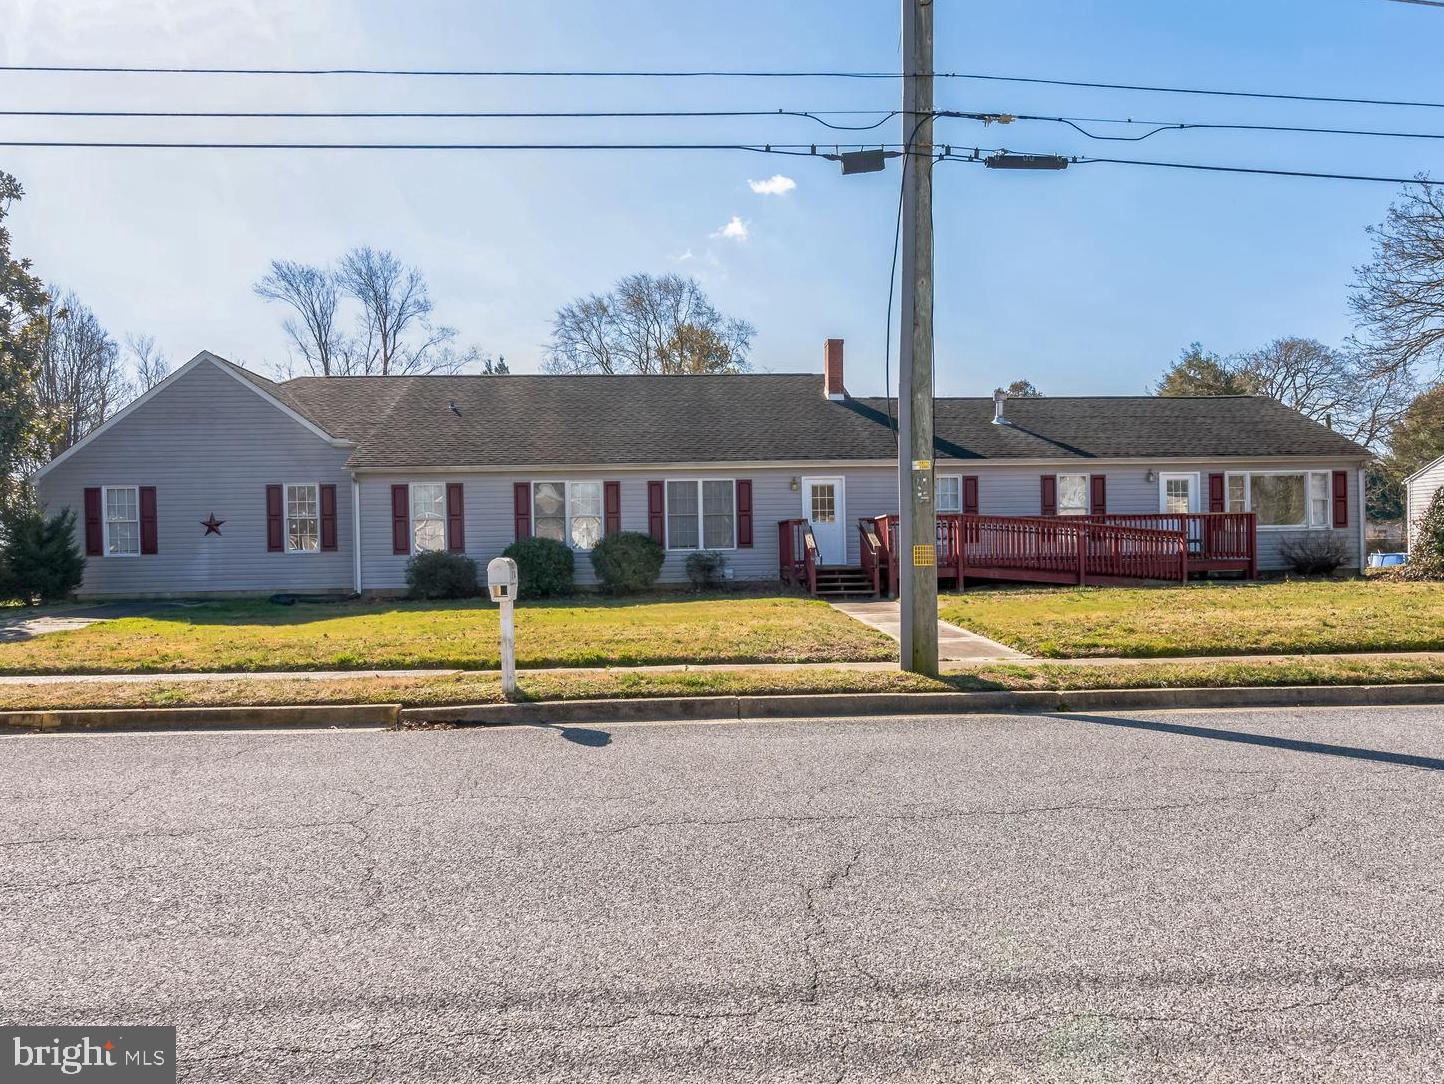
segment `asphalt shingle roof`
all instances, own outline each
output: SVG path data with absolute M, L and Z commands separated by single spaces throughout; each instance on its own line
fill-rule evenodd
M 745 374 L 708 376 L 478 376 L 302 378 L 271 385 L 278 397 L 334 435 L 357 443 L 350 465 L 361 468 L 544 466 L 889 459 L 896 455 L 885 399 L 869 398 L 830 401 L 823 397 L 818 374 Z M 1292 455 L 1364 457 L 1364 448 L 1270 399 L 1254 397 L 1108 397 L 1009 399 L 1005 412 L 1012 425 L 994 425 L 992 398 L 940 398 L 935 403 L 939 459 L 1012 459 L 1232 457 Z

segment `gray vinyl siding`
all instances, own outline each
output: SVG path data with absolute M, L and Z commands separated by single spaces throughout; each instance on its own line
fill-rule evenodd
M 464 491 L 466 552 L 483 565 L 514 541 L 513 488 L 515 482 L 613 480 L 620 483 L 622 529 L 641 532 L 648 531 L 647 481 L 707 478 L 751 479 L 753 486 L 754 546 L 725 552 L 734 579 L 742 583 L 778 579 L 778 521 L 803 516 L 802 491 L 792 489 L 793 479 L 842 476 L 845 488 L 845 534 L 850 565 L 859 563 L 858 518 L 898 512 L 897 475 L 891 467 L 796 467 L 789 468 L 688 470 L 628 469 L 534 473 L 375 474 L 360 477 L 363 581 L 367 590 L 386 592 L 403 589 L 407 555 L 393 555 L 390 513 L 390 485 L 429 482 L 462 482 Z M 1044 473 L 1086 473 L 1069 467 L 965 464 L 942 461 L 937 468 L 939 474 L 979 475 L 980 512 L 995 515 L 1037 515 L 1040 511 L 1040 478 Z M 1207 511 L 1207 475 L 1214 471 L 1346 469 L 1349 478 L 1350 526 L 1331 531 L 1343 540 L 1356 564 L 1359 544 L 1357 463 L 1319 462 L 1300 466 L 1263 460 L 1249 463 L 1211 464 L 1158 462 L 1153 471 L 1199 474 L 1201 510 Z M 1106 475 L 1109 512 L 1144 514 L 1160 512 L 1160 484 L 1146 480 L 1149 468 L 1135 464 L 1090 464 L 1086 472 Z M 1283 570 L 1279 548 L 1286 537 L 1319 532 L 1261 529 L 1258 537 L 1261 570 Z M 660 582 L 684 584 L 686 552 L 668 551 Z M 587 586 L 596 583 L 588 553 L 576 553 L 577 583 Z
M 439 481 L 463 483 L 466 552 L 483 565 L 514 541 L 513 484 L 538 481 L 618 481 L 620 488 L 622 530 L 648 532 L 647 485 L 649 481 L 720 478 L 752 481 L 754 545 L 723 551 L 734 580 L 744 583 L 778 579 L 777 537 L 779 520 L 801 516 L 801 492 L 791 490 L 792 479 L 808 473 L 846 477 L 848 561 L 855 564 L 859 559 L 856 517 L 880 506 L 896 507 L 894 473 L 874 468 L 859 471 L 739 470 L 632 470 L 624 470 L 519 474 L 403 474 L 369 475 L 360 477 L 363 582 L 367 590 L 394 591 L 404 586 L 404 572 L 409 556 L 392 553 L 390 486 Z M 668 551 L 659 581 L 674 584 L 686 583 L 686 551 Z M 581 585 L 596 584 L 588 552 L 576 553 L 576 580 Z
M 89 596 L 138 596 L 350 591 L 353 587 L 352 508 L 347 448 L 333 446 L 209 361 L 193 366 L 37 481 L 37 494 L 51 512 L 67 506 L 76 510 L 78 544 L 84 544 L 83 490 L 90 485 L 155 485 L 159 552 L 153 555 L 87 558 L 82 594 Z M 267 483 L 334 483 L 337 488 L 338 551 L 321 553 L 269 553 L 266 548 L 265 487 Z M 200 523 L 212 514 L 224 522 L 219 535 L 206 535 Z
M 1436 493 L 1444 484 L 1444 457 L 1429 465 L 1409 482 L 1406 489 L 1407 501 L 1406 513 L 1408 545 L 1412 551 L 1418 524 L 1426 512 Z

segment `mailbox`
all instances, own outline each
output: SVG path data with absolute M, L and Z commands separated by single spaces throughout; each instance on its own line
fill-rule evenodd
M 491 599 L 496 602 L 510 602 L 515 600 L 517 591 L 518 573 L 516 562 L 512 558 L 498 557 L 489 562 L 487 568 L 487 577 Z

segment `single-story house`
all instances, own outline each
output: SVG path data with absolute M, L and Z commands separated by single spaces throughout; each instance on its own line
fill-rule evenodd
M 667 548 L 663 581 L 684 583 L 687 554 L 702 548 L 724 552 L 730 577 L 740 581 L 777 581 L 784 520 L 807 520 L 820 566 L 857 566 L 867 537 L 858 520 L 898 512 L 897 453 L 888 400 L 850 397 L 843 388 L 843 341 L 827 340 L 823 375 L 304 377 L 275 382 L 204 351 L 36 473 L 35 486 L 48 509 L 73 508 L 87 560 L 84 596 L 399 592 L 412 554 L 446 548 L 486 562 L 519 536 L 561 539 L 576 550 L 579 583 L 593 577 L 587 550 L 615 530 L 649 532 Z M 1284 540 L 1329 531 L 1348 545 L 1352 564 L 1363 559 L 1365 449 L 1271 400 L 1258 397 L 1176 398 L 1103 396 L 1024 399 L 940 398 L 936 401 L 935 495 L 938 512 L 1010 517 L 1252 513 L 1257 521 L 1257 568 L 1278 569 Z
M 1436 494 L 1444 485 L 1444 456 L 1440 456 L 1405 479 L 1406 511 L 1405 517 L 1407 549 L 1413 551 L 1418 525 L 1427 511 Z

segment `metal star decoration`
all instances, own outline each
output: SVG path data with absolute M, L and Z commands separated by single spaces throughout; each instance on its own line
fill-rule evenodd
M 212 512 L 207 520 L 201 521 L 201 525 L 205 528 L 205 536 L 213 534 L 220 535 L 220 528 L 225 521 L 221 520 L 217 520 Z

